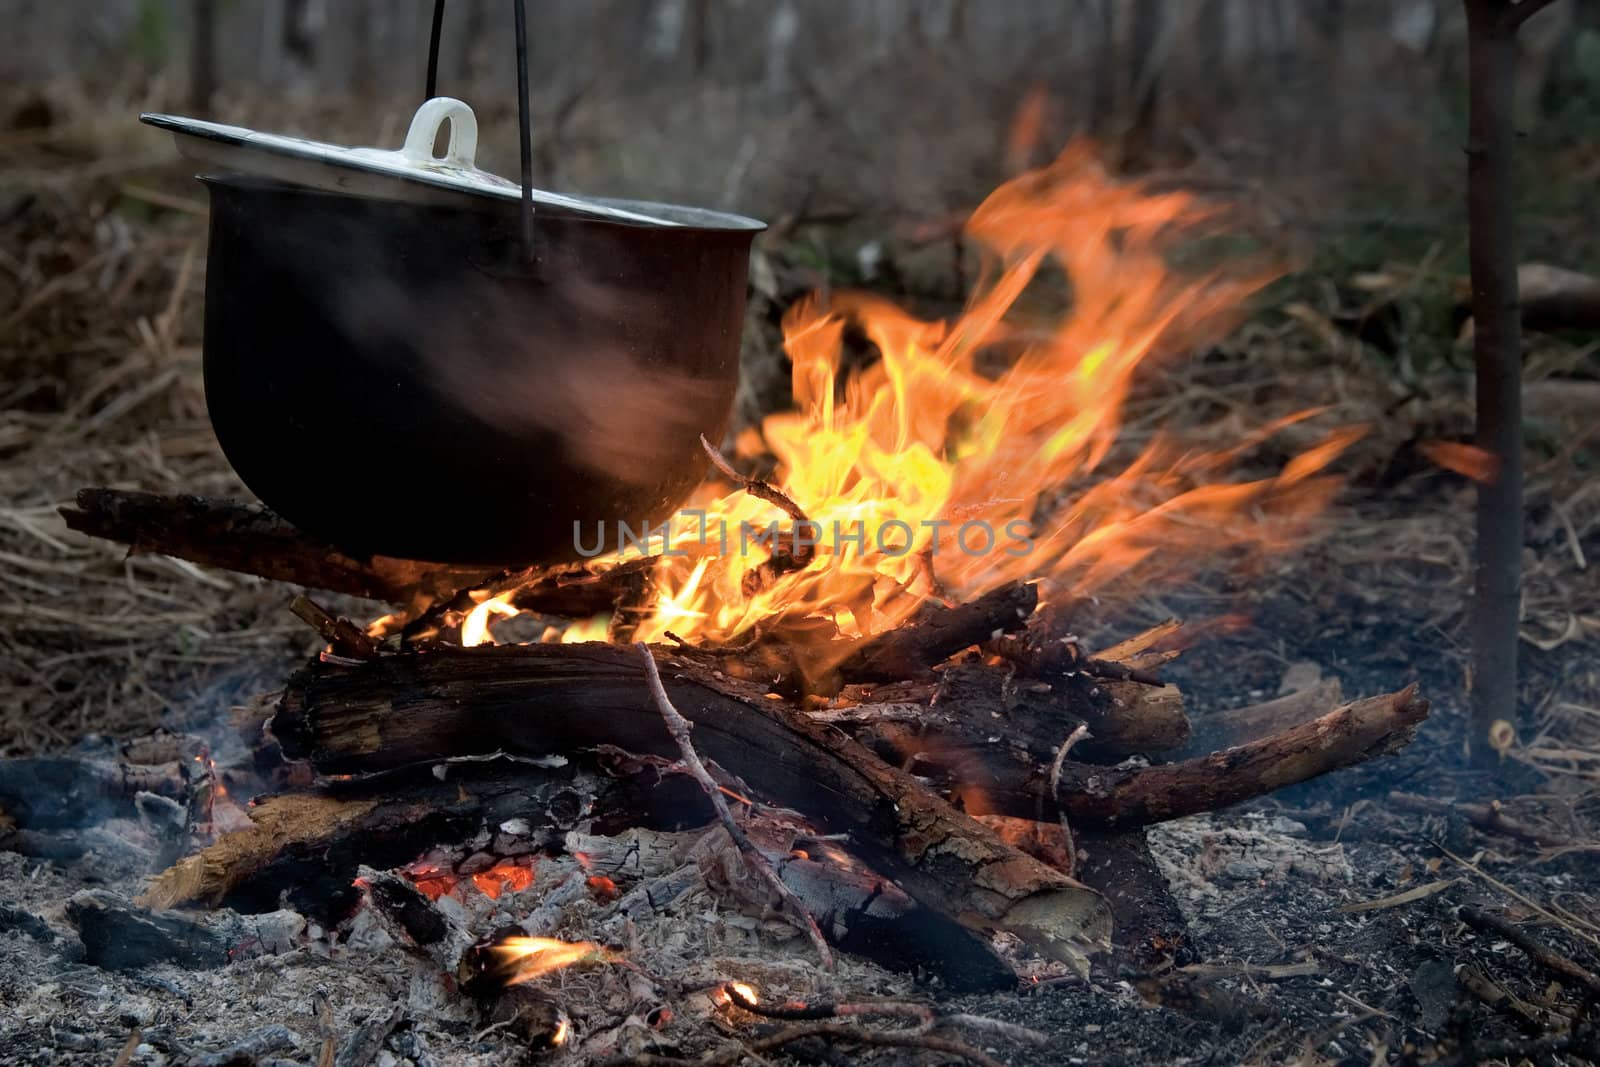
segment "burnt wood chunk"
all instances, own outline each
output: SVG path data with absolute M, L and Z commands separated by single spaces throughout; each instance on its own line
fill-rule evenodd
M 198 970 L 219 968 L 231 962 L 228 941 L 190 916 L 157 913 L 135 905 L 113 893 L 102 890 L 85 890 L 74 895 L 66 905 L 67 917 L 77 929 L 89 963 L 107 970 L 129 971 L 164 962 Z
M 0 812 L 19 829 L 50 830 L 92 826 L 112 815 L 133 816 L 135 797 L 142 792 L 173 799 L 186 798 L 190 785 L 178 764 L 149 766 L 62 757 L 27 757 L 0 760 Z
M 1000 842 L 992 832 L 948 805 L 911 776 L 891 768 L 833 728 L 818 724 L 758 688 L 723 677 L 683 659 L 662 655 L 661 672 L 670 699 L 695 726 L 694 742 L 702 757 L 759 786 L 764 795 L 812 815 L 831 832 L 849 834 L 854 850 L 926 907 L 980 929 L 1006 929 L 1049 953 L 1075 961 L 1110 934 L 1105 903 L 1064 875 Z M 563 754 L 604 744 L 670 758 L 678 751 L 657 713 L 635 651 L 603 643 L 452 649 L 388 656 L 354 667 L 315 663 L 289 679 L 272 727 L 287 755 L 307 758 L 324 774 L 361 774 L 456 755 L 504 750 L 526 755 Z

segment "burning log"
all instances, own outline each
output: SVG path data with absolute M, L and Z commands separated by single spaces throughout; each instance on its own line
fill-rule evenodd
M 1039 599 L 1034 584 L 1011 583 L 973 601 L 950 609 L 932 601 L 907 624 L 861 642 L 838 666 L 839 675 L 851 682 L 900 681 L 925 676 L 931 666 L 939 663 L 960 650 L 993 639 L 997 633 L 1019 629 L 1033 613 Z
M 1008 930 L 1049 954 L 1080 964 L 1082 949 L 1103 943 L 1110 930 L 1104 901 L 1060 873 L 1000 842 L 994 834 L 849 740 L 751 687 L 677 659 L 666 659 L 662 674 L 669 697 L 694 723 L 700 753 L 736 775 L 760 782 L 770 797 L 816 816 L 830 831 L 848 833 L 856 850 L 926 907 L 979 928 Z M 307 758 L 324 774 L 364 773 L 437 759 L 441 752 L 460 754 L 506 750 L 529 755 L 561 754 L 606 744 L 667 757 L 677 754 L 630 650 L 605 644 L 496 647 L 389 656 L 352 668 L 314 663 L 290 679 L 272 726 L 287 755 Z
M 265 508 L 234 500 L 92 488 L 79 491 L 75 507 L 63 507 L 60 513 L 71 530 L 128 545 L 132 553 L 158 553 L 212 567 L 403 606 L 442 604 L 441 612 L 456 604 L 464 591 L 504 584 L 517 589 L 516 604 L 526 610 L 570 618 L 588 617 L 611 609 L 616 601 L 635 592 L 652 562 L 646 559 L 599 573 L 581 565 L 496 574 L 490 570 L 377 556 L 357 558 L 303 532 Z

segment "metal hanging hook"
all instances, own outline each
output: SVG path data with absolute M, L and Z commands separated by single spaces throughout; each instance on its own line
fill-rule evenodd
M 524 257 L 530 261 L 533 257 L 533 223 L 531 123 L 527 53 L 527 34 L 525 0 L 513 0 L 516 32 L 518 97 L 520 133 L 520 153 L 522 192 L 522 233 Z
M 524 258 L 533 259 L 533 219 L 531 125 L 527 47 L 527 25 L 525 0 L 513 0 L 515 27 L 521 179 L 522 192 L 521 233 Z M 437 74 L 445 0 L 435 0 L 432 17 L 424 100 L 430 100 L 437 96 Z
M 435 0 L 432 19 L 425 87 L 424 102 L 436 97 L 438 64 L 442 25 L 445 5 L 445 0 Z

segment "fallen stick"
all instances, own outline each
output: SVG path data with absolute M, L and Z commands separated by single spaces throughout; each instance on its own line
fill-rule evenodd
M 780 877 L 734 818 L 721 789 L 708 772 L 695 749 L 690 736 L 692 725 L 674 706 L 662 683 L 654 657 L 647 644 L 639 643 L 634 646 L 639 650 L 650 691 L 669 733 L 679 749 L 682 762 L 705 793 L 722 825 L 748 867 L 756 872 L 784 903 L 811 939 L 824 968 L 831 971 L 835 968 L 832 953 L 808 907 Z
M 1520 949 L 1534 961 L 1561 980 L 1574 982 L 1583 987 L 1590 996 L 1600 997 L 1600 978 L 1582 966 L 1531 935 L 1515 924 L 1502 917 L 1475 907 L 1464 906 L 1456 913 L 1464 922 L 1480 931 L 1509 941 Z
M 75 506 L 59 509 L 69 529 L 129 546 L 131 554 L 158 553 L 219 569 L 419 609 L 479 587 L 496 576 L 493 570 L 378 556 L 356 557 L 303 532 L 266 508 L 235 500 L 90 488 L 79 491 Z M 518 572 L 516 604 L 521 609 L 570 618 L 588 617 L 610 609 L 617 600 L 632 591 L 649 560 L 608 571 L 598 571 L 580 564 Z
M 1310 722 L 1233 749 L 1174 764 L 1124 769 L 1069 766 L 1055 795 L 1071 818 L 1109 827 L 1140 825 L 1218 809 L 1376 756 L 1394 752 L 1408 743 L 1430 708 L 1411 685 L 1401 692 L 1350 703 Z
M 1572 844 L 1572 835 L 1542 828 L 1508 815 L 1498 801 L 1483 804 L 1471 802 L 1446 800 L 1393 790 L 1387 798 L 1397 807 L 1426 814 L 1441 815 L 1459 814 L 1478 829 L 1518 838 L 1543 847 L 1559 848 Z
M 702 756 L 760 787 L 765 796 L 808 813 L 831 832 L 850 834 L 853 849 L 926 907 L 974 928 L 1008 930 L 1046 953 L 1082 967 L 1084 948 L 1098 948 L 1109 935 L 1109 914 L 1103 900 L 1066 876 L 1000 842 L 993 833 L 931 793 L 917 780 L 884 764 L 834 729 L 813 722 L 758 687 L 715 676 L 703 666 L 658 652 L 667 695 L 696 723 L 696 746 Z M 528 755 L 564 754 L 605 744 L 670 758 L 678 751 L 655 708 L 641 667 L 631 650 L 602 643 L 450 649 L 383 657 L 355 667 L 314 663 L 289 679 L 271 728 L 289 757 L 306 758 L 323 774 L 365 773 L 501 749 Z

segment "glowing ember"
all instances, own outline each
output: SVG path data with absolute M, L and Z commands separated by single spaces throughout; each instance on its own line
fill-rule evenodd
M 504 860 L 487 869 L 465 876 L 424 863 L 417 863 L 404 868 L 402 872 L 418 890 L 433 902 L 448 894 L 455 893 L 464 885 L 470 884 L 492 900 L 497 900 L 505 891 L 518 892 L 529 888 L 536 878 L 530 861 L 524 858 Z
M 478 889 L 491 899 L 497 900 L 504 891 L 519 892 L 528 888 L 533 884 L 534 876 L 531 867 L 513 863 L 501 863 L 487 870 L 473 874 L 470 879 Z
M 506 981 L 507 985 L 524 983 L 580 962 L 610 962 L 611 956 L 600 944 L 591 941 L 569 942 L 544 937 L 510 937 L 494 948 L 496 955 L 512 974 Z
M 1229 481 L 1229 469 L 1268 436 L 1320 413 L 1303 411 L 1250 434 L 1235 433 L 1229 448 L 1202 452 L 1158 436 L 1136 452 L 1120 442 L 1124 407 L 1141 366 L 1155 353 L 1186 351 L 1216 339 L 1236 322 L 1244 302 L 1269 278 L 1183 273 L 1169 263 L 1169 252 L 1197 235 L 1209 213 L 1187 193 L 1159 193 L 1108 177 L 1084 147 L 1071 146 L 1051 165 L 1002 184 L 970 218 L 965 233 L 988 253 L 992 269 L 952 321 L 922 321 L 876 296 L 852 293 L 802 301 L 786 314 L 784 330 L 797 410 L 772 416 L 739 439 L 736 460 L 772 457 L 775 483 L 810 516 L 819 545 L 810 565 L 775 575 L 760 571 L 772 551 L 744 534 L 785 518 L 773 505 L 724 482 L 707 483 L 671 524 L 671 548 L 656 566 L 658 599 L 635 633 L 638 639 L 733 640 L 760 623 L 766 632 L 814 632 L 820 619 L 850 638 L 892 629 L 939 590 L 964 600 L 1017 578 L 1044 578 L 1047 595 L 1087 595 L 1121 582 L 1147 583 L 1242 550 L 1275 549 L 1299 539 L 1339 485 L 1323 471 L 1361 432 L 1339 429 L 1264 480 Z M 463 645 L 485 641 L 491 616 L 516 613 L 507 595 L 479 603 L 461 628 Z M 843 372 L 845 326 L 857 326 L 878 349 L 878 361 Z

